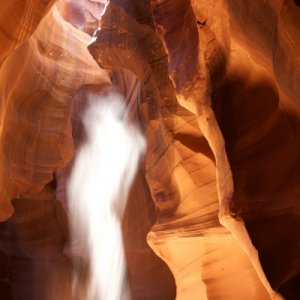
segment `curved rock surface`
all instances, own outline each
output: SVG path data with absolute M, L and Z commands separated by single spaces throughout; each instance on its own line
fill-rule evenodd
M 72 257 L 66 257 L 69 239 L 68 226 L 68 201 L 65 190 L 72 160 L 84 137 L 80 126 L 86 93 L 104 93 L 112 88 L 123 94 L 133 121 L 143 128 L 148 144 L 147 153 L 133 186 L 123 220 L 123 232 L 131 299 L 175 299 L 208 299 L 298 299 L 300 295 L 299 284 L 300 262 L 300 104 L 300 7 L 298 1 L 261 0 L 257 1 L 147 0 L 110 0 L 99 23 L 104 1 L 57 1 L 28 1 L 14 0 L 0 8 L 0 218 L 0 247 L 4 252 L 0 255 L 1 299 L 71 299 Z M 91 33 L 100 24 L 93 40 L 84 32 Z M 84 277 L 84 264 L 78 272 Z

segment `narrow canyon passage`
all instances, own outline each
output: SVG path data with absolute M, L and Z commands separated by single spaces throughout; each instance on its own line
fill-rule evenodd
M 300 12 L 299 1 L 287 0 L 109 0 L 11 0 L 0 3 L 0 299 L 35 300 L 119 300 L 279 299 L 296 300 L 300 298 Z M 111 263 L 110 272 L 118 259 L 125 262 L 116 268 L 120 275 L 100 275 L 101 280 L 94 280 L 95 270 Z M 116 224 L 117 245 L 105 248 L 112 240 L 113 223 L 104 220 L 110 213 Z M 102 259 L 94 260 L 93 254 L 105 253 Z M 114 105 L 113 95 L 117 95 L 120 105 Z M 104 282 L 112 282 L 112 286 L 105 291 Z M 117 163 L 125 168 L 115 173 Z M 92 251 L 92 240 L 100 246 Z M 98 226 L 84 222 L 97 220 Z M 84 152 L 87 158 L 78 163 Z M 104 109 L 98 111 L 96 102 Z M 111 196 L 106 197 L 111 186 Z

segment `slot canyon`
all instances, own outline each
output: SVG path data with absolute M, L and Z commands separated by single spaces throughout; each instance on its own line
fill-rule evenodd
M 2 0 L 0 4 L 0 300 L 260 300 L 300 300 L 300 0 Z M 101 280 L 110 281 L 109 289 L 105 282 L 94 294 L 90 292 L 97 263 L 108 266 L 108 272 Z M 117 265 L 118 276 L 107 261 L 121 262 L 123 256 L 125 265 Z M 118 243 L 114 244 L 112 237 L 114 225 L 120 231 Z M 110 213 L 116 225 L 108 221 L 106 211 Z M 103 259 L 93 259 L 101 251 Z M 92 240 L 100 245 L 92 249 Z

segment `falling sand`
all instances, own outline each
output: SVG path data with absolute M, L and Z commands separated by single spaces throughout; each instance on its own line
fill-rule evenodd
M 129 122 L 122 100 L 118 95 L 114 94 L 107 97 L 94 99 L 84 118 L 84 124 L 87 135 L 87 140 L 77 154 L 70 180 L 68 190 L 69 195 L 72 235 L 71 248 L 80 248 L 88 255 L 90 263 L 90 272 L 86 295 L 86 300 L 107 299 L 122 299 L 124 291 L 125 266 L 121 228 L 120 224 L 129 189 L 135 175 L 140 157 L 145 147 L 145 143 L 140 131 Z M 74 288 L 76 293 L 76 280 L 74 276 Z

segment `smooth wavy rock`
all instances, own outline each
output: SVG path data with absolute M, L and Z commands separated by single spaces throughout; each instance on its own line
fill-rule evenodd
M 89 36 L 78 30 L 68 23 L 64 21 L 54 6 L 38 27 L 30 39 L 17 49 L 7 58 L 0 71 L 1 106 L 0 119 L 0 144 L 1 184 L 0 188 L 1 220 L 5 219 L 13 212 L 9 204 L 13 197 L 21 197 L 25 194 L 38 192 L 49 182 L 53 179 L 53 172 L 57 169 L 64 167 L 73 155 L 73 146 L 70 114 L 71 100 L 76 91 L 84 84 L 99 82 L 110 82 L 107 74 L 98 68 L 86 48 L 89 41 Z
M 253 244 L 256 248 L 264 271 L 273 288 L 280 291 L 287 299 L 296 299 L 300 293 L 299 287 L 300 259 L 300 234 L 299 203 L 300 157 L 299 153 L 300 139 L 299 81 L 300 69 L 299 51 L 300 43 L 299 21 L 300 11 L 293 1 L 278 2 L 274 1 L 264 1 L 257 3 L 248 0 L 242 5 L 236 1 L 227 1 L 226 14 L 231 26 L 220 25 L 223 44 L 229 42 L 228 60 L 222 77 L 216 83 L 213 100 L 216 114 L 226 142 L 226 147 L 233 175 L 235 190 L 232 200 L 232 212 L 243 220 Z M 207 9 L 213 16 L 216 11 Z M 220 22 L 214 17 L 215 23 Z
M 199 122 L 215 154 L 216 160 L 220 207 L 220 222 L 231 231 L 243 249 L 247 253 L 261 280 L 271 297 L 278 297 L 272 293 L 272 288 L 285 293 L 286 286 L 292 288 L 291 296 L 300 292 L 295 286 L 299 276 L 299 234 L 300 224 L 297 220 L 299 215 L 299 187 L 294 183 L 299 182 L 299 105 L 299 90 L 294 84 L 299 76 L 299 53 L 295 50 L 299 45 L 299 31 L 294 31 L 299 21 L 299 11 L 291 0 L 280 5 L 271 0 L 261 3 L 229 1 L 225 4 L 220 2 L 211 4 L 193 1 L 151 1 L 157 28 L 160 33 L 169 56 L 170 74 L 176 87 L 178 100 L 189 109 L 194 110 L 198 115 L 205 114 L 205 105 L 212 103 L 225 138 L 226 148 L 229 158 L 230 167 L 233 171 L 233 177 L 235 189 L 232 197 L 226 197 L 226 177 L 218 176 L 218 168 L 221 174 L 228 169 L 218 150 L 221 140 L 219 135 L 216 139 L 216 128 L 209 119 L 209 129 L 205 131 L 205 119 Z M 180 63 L 186 62 L 195 49 L 195 45 L 199 45 L 198 68 L 182 68 Z M 197 84 L 206 80 L 210 86 L 211 99 L 201 104 L 201 96 L 205 99 L 207 94 L 197 90 Z M 266 242 L 263 237 L 272 233 L 271 229 L 277 223 L 277 229 L 272 241 Z M 285 231 L 288 227 L 296 233 L 287 239 Z M 292 68 L 288 61 L 287 56 L 294 57 L 295 63 Z M 191 42 L 192 37 L 197 38 L 196 27 L 199 33 L 199 43 Z M 291 74 L 288 81 L 281 75 L 288 70 Z M 228 207 L 231 214 L 239 218 L 235 220 L 228 215 Z M 182 26 L 176 26 L 178 18 L 182 20 Z M 185 33 L 190 33 L 191 39 L 187 42 Z M 183 84 L 185 76 L 190 76 L 190 80 Z M 201 70 L 206 66 L 208 74 Z M 191 9 L 195 15 L 191 17 Z M 166 10 L 169 17 L 165 18 Z M 283 257 L 283 252 L 289 254 Z
M 18 0 L 14 0 L 10 1 L 5 1 L 1 3 L 0 20 L 0 66 L 4 60 L 15 48 L 19 46 L 25 41 L 29 38 L 34 31 L 45 14 L 47 9 L 51 6 L 54 1 L 52 0 L 47 0 L 43 1 L 37 0 L 26 0 L 22 1 Z
M 65 243 L 65 237 L 58 219 L 61 209 L 58 202 L 55 201 L 55 190 L 52 182 L 40 192 L 33 196 L 24 197 L 13 201 L 15 211 L 12 217 L 7 221 L 0 224 L 0 247 L 4 252 L 8 262 L 7 273 L 2 282 L 9 283 L 4 295 L 0 292 L 1 299 L 9 300 L 12 299 L 43 299 L 47 300 L 60 299 L 70 299 L 71 291 L 72 267 L 70 259 L 64 255 L 63 250 Z
M 0 168 L 1 177 L 0 186 L 1 220 L 6 220 L 12 213 L 11 201 L 14 199 L 15 214 L 6 222 L 1 224 L 0 233 L 1 237 L 0 246 L 9 257 L 9 283 L 13 299 L 69 299 L 71 295 L 71 263 L 63 252 L 67 231 L 65 220 L 65 213 L 61 205 L 55 201 L 55 184 L 48 184 L 54 180 L 54 171 L 65 166 L 74 155 L 71 122 L 71 108 L 73 96 L 82 85 L 96 83 L 111 83 L 108 74 L 100 70 L 86 49 L 90 37 L 77 29 L 65 21 L 54 6 L 43 19 L 31 37 L 10 54 L 0 69 L 0 99 L 1 103 L 0 118 L 0 147 L 1 151 Z M 9 297 L 9 289 L 3 289 L 3 294 Z
M 265 299 L 277 297 L 268 282 L 259 262 L 257 253 L 250 240 L 243 223 L 232 218 L 230 214 L 230 203 L 233 191 L 232 179 L 222 136 L 211 107 L 211 79 L 203 54 L 197 47 L 199 40 L 196 18 L 188 1 L 173 2 L 167 1 L 151 2 L 158 32 L 163 36 L 162 44 L 157 40 L 159 36 L 153 28 L 153 21 L 147 17 L 150 13 L 149 2 L 144 1 L 144 7 L 131 0 L 131 8 L 127 13 L 125 1 L 111 1 L 106 9 L 94 42 L 89 46 L 89 50 L 102 67 L 117 69 L 129 69 L 140 78 L 143 89 L 143 106 L 147 108 L 147 137 L 149 145 L 146 158 L 146 177 L 159 214 L 156 222 L 148 236 L 148 242 L 156 253 L 166 261 L 175 277 L 178 299 L 194 299 L 215 297 L 222 298 L 229 294 L 235 298 L 251 299 L 259 297 Z M 235 264 L 244 284 L 233 287 L 229 280 L 232 276 L 231 270 L 222 266 Z M 168 50 L 168 67 L 174 86 L 170 82 L 169 76 L 166 72 L 166 53 L 164 49 Z M 174 100 L 174 95 L 186 109 L 178 106 Z M 188 243 L 192 252 L 183 251 Z M 187 62 L 193 57 L 195 64 L 191 66 Z M 219 269 L 225 271 L 220 277 L 216 275 Z M 222 223 L 229 231 L 220 225 L 218 214 Z M 209 37 L 205 36 L 204 40 L 208 43 Z M 221 253 L 232 253 L 224 257 Z M 215 252 L 214 259 L 209 253 Z M 224 287 L 217 291 L 216 286 Z M 176 23 L 179 19 L 185 22 Z M 255 288 L 250 291 L 250 286 Z

